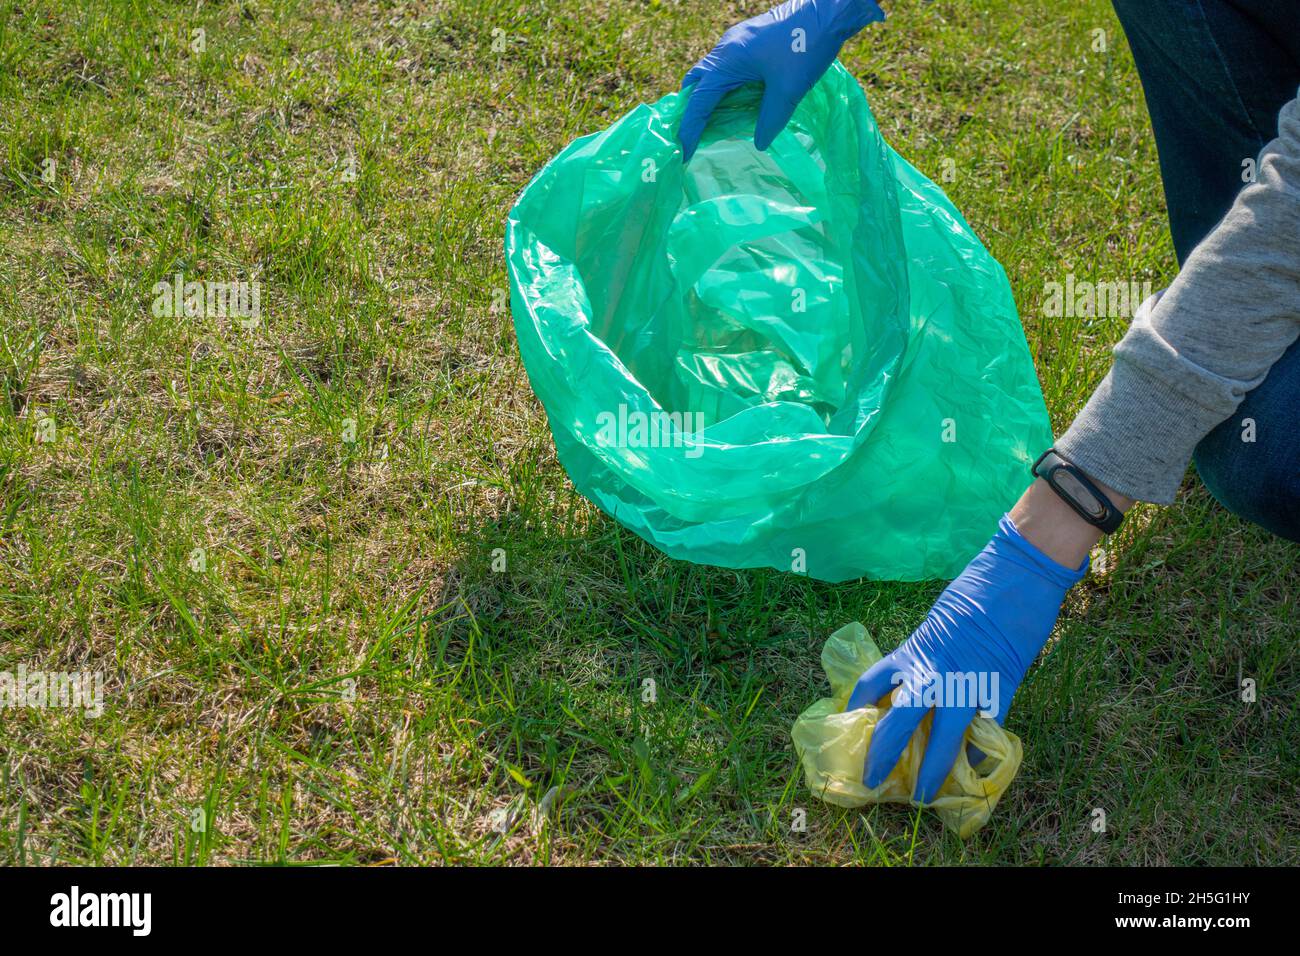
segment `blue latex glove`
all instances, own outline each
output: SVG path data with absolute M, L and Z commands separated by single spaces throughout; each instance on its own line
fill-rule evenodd
M 755 146 L 764 151 L 787 124 L 799 102 L 834 61 L 843 43 L 867 24 L 886 18 L 875 0 L 789 0 L 770 11 L 729 28 L 712 50 L 686 74 L 681 88 L 694 85 L 678 132 L 684 151 L 684 161 L 692 157 L 710 115 L 725 94 L 747 83 L 762 82 L 765 88 L 755 130 Z
M 876 726 L 868 750 L 863 780 L 866 787 L 878 787 L 893 769 L 931 703 L 935 716 L 913 796 L 921 804 L 932 801 L 952 768 L 968 726 L 977 712 L 985 711 L 1002 725 L 1015 691 L 1050 635 L 1067 590 L 1086 574 L 1088 559 L 1072 571 L 1046 556 L 1021 535 L 1008 515 L 1001 518 L 996 535 L 939 597 L 927 617 L 906 642 L 860 676 L 846 710 L 877 704 L 899 686 L 894 705 Z M 962 693 L 927 698 L 925 687 L 946 687 L 948 674 L 974 675 L 990 695 Z M 896 706 L 902 695 L 910 695 L 909 706 Z M 984 757 L 972 747 L 972 763 Z

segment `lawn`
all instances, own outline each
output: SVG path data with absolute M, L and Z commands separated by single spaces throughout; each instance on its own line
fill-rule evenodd
M 1300 862 L 1300 578 L 1296 549 L 1226 514 L 1189 473 L 1175 508 L 1141 507 L 1069 602 L 1053 641 L 1020 690 L 1007 721 L 1027 752 L 1020 774 L 988 827 L 962 843 L 931 814 L 900 807 L 840 811 L 808 794 L 788 739 L 794 716 L 825 691 L 817 656 L 831 630 L 860 619 L 888 650 L 919 623 L 943 582 L 824 584 L 777 571 L 732 571 L 669 560 L 579 498 L 566 478 L 515 348 L 501 248 L 506 213 L 531 175 L 568 142 L 671 90 L 726 26 L 766 4 L 613 0 L 166 3 L 141 0 L 0 0 L 0 667 L 102 673 L 104 710 L 0 709 L 0 864 L 443 863 L 1184 864 Z M 1153 142 L 1134 66 L 1114 14 L 1104 0 L 903 0 L 843 51 L 892 145 L 943 186 L 1009 274 L 1055 426 L 1062 430 L 1103 375 L 1125 318 L 1045 317 L 1046 284 L 1065 280 L 1167 283 L 1175 273 Z M 180 273 L 187 279 L 260 282 L 260 321 L 166 315 L 153 288 Z

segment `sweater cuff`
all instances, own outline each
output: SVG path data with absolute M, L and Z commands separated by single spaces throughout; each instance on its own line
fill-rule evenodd
M 1119 357 L 1070 428 L 1054 445 L 1058 453 L 1095 480 L 1132 499 L 1166 505 L 1172 503 L 1198 442 L 1223 420 L 1223 414 L 1192 401 L 1180 390 Z

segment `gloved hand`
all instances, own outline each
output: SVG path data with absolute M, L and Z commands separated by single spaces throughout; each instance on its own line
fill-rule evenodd
M 725 94 L 745 84 L 762 81 L 765 89 L 756 125 L 755 146 L 764 151 L 786 125 L 799 102 L 834 61 L 843 43 L 867 24 L 886 18 L 875 0 L 789 0 L 770 11 L 729 28 L 712 50 L 686 74 L 681 88 L 694 85 L 678 132 L 686 162 L 693 154 L 710 115 Z
M 935 716 L 913 796 L 921 804 L 932 801 L 952 768 L 968 726 L 977 712 L 987 710 L 1002 725 L 1015 690 L 1049 637 L 1067 590 L 1087 573 L 1088 559 L 1073 570 L 1056 563 L 1024 538 L 1006 514 L 989 544 L 941 594 L 926 618 L 905 643 L 871 667 L 858 680 L 845 710 L 874 705 L 899 687 L 894 704 L 877 725 L 869 745 L 863 780 L 868 788 L 879 786 L 888 776 L 933 702 Z M 970 689 L 972 682 L 948 681 L 947 675 L 975 675 L 973 683 L 991 692 L 986 700 L 968 693 L 946 694 L 950 686 Z M 975 751 L 973 763 L 984 756 Z M 926 687 L 933 688 L 927 701 Z

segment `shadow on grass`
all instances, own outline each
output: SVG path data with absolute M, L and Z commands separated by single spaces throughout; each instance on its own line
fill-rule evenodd
M 988 827 L 962 845 L 931 816 L 899 807 L 843 812 L 808 795 L 788 737 L 796 714 L 826 692 L 817 659 L 826 636 L 848 620 L 861 620 L 888 651 L 920 623 L 942 584 L 867 582 L 829 585 L 770 570 L 737 571 L 673 561 L 601 515 L 569 534 L 517 512 L 498 517 L 466 537 L 466 554 L 448 576 L 425 638 L 434 668 L 475 693 L 462 696 L 487 762 L 509 767 L 490 781 L 534 807 L 553 788 L 565 798 L 549 838 L 567 855 L 647 861 L 779 862 L 1201 863 L 1238 861 L 1246 838 L 1262 862 L 1284 862 L 1295 819 L 1297 716 L 1281 702 L 1296 692 L 1295 608 L 1295 571 L 1280 563 L 1289 547 L 1241 524 L 1192 486 L 1179 509 L 1146 510 L 1110 546 L 1106 567 L 1070 596 L 1055 639 L 1018 694 L 1008 724 L 1027 744 L 1022 773 Z M 1269 700 L 1247 709 L 1238 698 L 1237 670 L 1268 683 Z M 791 829 L 797 811 L 804 811 L 808 830 Z M 1095 830 L 1100 809 L 1108 829 Z

